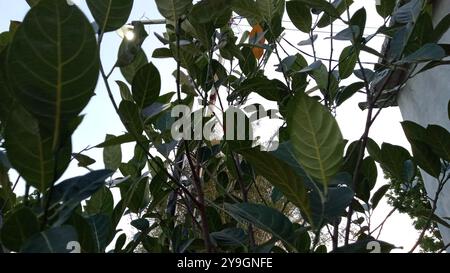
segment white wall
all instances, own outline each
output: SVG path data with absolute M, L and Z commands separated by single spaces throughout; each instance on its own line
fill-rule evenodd
M 406 86 L 400 93 L 398 101 L 402 115 L 404 119 L 413 121 L 425 127 L 430 124 L 437 124 L 445 128 L 450 131 L 450 122 L 448 116 L 448 104 L 450 97 L 450 66 L 441 66 L 420 74 L 408 82 Z M 438 204 L 437 215 L 441 217 L 450 217 L 450 184 L 447 184 L 441 194 L 438 200 Z M 446 0 L 436 1 L 434 9 L 433 20 L 435 25 L 445 16 L 450 12 L 450 1 Z M 422 174 L 429 197 L 434 198 L 437 187 L 436 179 L 422 171 Z M 450 229 L 440 225 L 439 229 L 446 245 L 450 243 Z M 450 43 L 450 30 L 442 37 L 441 43 Z M 446 250 L 449 252 L 450 248 Z

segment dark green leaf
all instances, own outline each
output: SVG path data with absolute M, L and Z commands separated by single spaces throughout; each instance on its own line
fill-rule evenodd
M 436 44 L 433 44 L 430 43 L 426 44 L 416 51 L 397 62 L 398 64 L 413 63 L 428 62 L 426 61 L 440 60 L 446 56 L 445 50 L 440 46 Z
M 24 243 L 33 235 L 39 232 L 39 224 L 38 219 L 31 209 L 23 207 L 10 212 L 6 215 L 6 219 L 4 223 L 1 227 L 1 241 L 4 246 L 10 250 L 15 251 L 19 251 Z
M 175 23 L 179 19 L 180 19 L 182 15 L 185 15 L 188 10 L 192 7 L 192 0 L 155 0 L 155 2 L 160 13 L 167 19 Z
M 173 58 L 173 55 L 171 50 L 167 48 L 158 48 L 154 50 L 152 56 L 154 58 Z
M 73 156 L 78 162 L 78 166 L 81 167 L 87 167 L 95 163 L 96 161 L 90 157 L 82 154 L 73 154 Z
M 354 69 L 356 65 L 359 54 L 355 48 L 354 46 L 349 46 L 344 49 L 341 54 L 339 60 L 339 75 L 341 79 L 345 79 L 349 77 L 353 74 Z
M 426 136 L 427 144 L 430 145 L 434 153 L 438 155 L 441 158 L 450 163 L 450 133 L 444 128 L 440 126 L 436 125 L 429 125 L 426 130 Z
M 71 226 L 62 226 L 60 227 L 56 227 L 37 234 L 31 237 L 24 245 L 21 250 L 21 252 L 30 253 L 69 253 L 72 249 L 69 248 L 69 242 L 77 242 L 78 238 L 76 230 Z
M 99 214 L 111 215 L 113 211 L 114 203 L 114 202 L 113 196 L 110 190 L 105 186 L 103 186 L 103 187 L 92 195 L 90 199 L 86 201 L 85 211 L 90 215 Z
M 161 87 L 161 78 L 158 69 L 151 63 L 149 63 L 140 68 L 136 74 L 133 80 L 132 85 L 132 90 L 133 98 L 139 107 L 142 109 L 150 105 L 156 101 L 159 96 Z
M 288 1 L 286 4 L 286 8 L 288 15 L 295 27 L 302 31 L 302 32 L 309 33 L 311 30 L 312 21 L 312 17 L 310 11 L 310 9 L 304 3 L 297 1 Z
M 14 90 L 22 104 L 32 115 L 38 119 L 40 126 L 48 130 L 51 137 L 53 150 L 57 150 L 65 140 L 66 135 L 70 131 L 68 127 L 88 103 L 93 94 L 97 83 L 99 68 L 99 58 L 96 37 L 90 23 L 76 5 L 68 5 L 66 1 L 54 0 L 42 0 L 30 10 L 14 36 L 8 56 L 8 68 L 10 78 L 14 86 Z
M 62 202 L 62 206 L 58 209 L 60 212 L 60 216 L 57 223 L 61 224 L 65 222 L 69 217 L 71 212 L 80 204 L 80 202 L 90 197 L 96 192 L 104 185 L 107 178 L 112 175 L 112 171 L 108 170 L 100 170 L 98 171 L 94 171 L 82 176 L 71 178 L 60 183 L 54 187 L 52 197 L 52 204 L 58 202 Z
M 373 195 L 371 199 L 372 207 L 374 209 L 377 207 L 380 201 L 385 195 L 388 190 L 389 190 L 390 186 L 391 185 L 387 184 L 380 187 Z
M 388 0 L 380 0 L 378 4 L 376 5 L 376 9 L 379 15 L 383 17 L 384 18 L 386 18 L 392 14 L 396 5 L 396 1 Z
M 244 57 L 244 59 L 239 61 L 239 65 L 243 73 L 248 76 L 249 75 L 252 73 L 254 73 L 257 67 L 257 62 L 255 57 L 250 47 L 243 47 L 242 50 L 242 54 Z
M 365 86 L 364 82 L 355 82 L 347 86 L 340 91 L 336 97 L 336 102 L 337 106 L 339 106 L 354 95 L 354 94 L 360 90 Z
M 439 158 L 432 150 L 430 146 L 431 143 L 427 143 L 426 136 L 426 129 L 415 123 L 410 121 L 403 121 L 402 124 L 403 129 L 407 138 L 410 143 L 412 148 L 412 152 L 414 156 L 414 161 L 426 172 L 434 177 L 438 177 L 441 171 L 441 164 Z
M 93 16 L 98 24 L 100 28 L 101 32 L 106 32 L 113 31 L 125 25 L 131 12 L 133 5 L 134 0 L 87 0 L 86 2 Z
M 227 246 L 243 246 L 247 243 L 248 239 L 248 237 L 245 231 L 240 228 L 227 228 L 217 232 L 212 232 L 210 235 L 218 245 Z
M 449 27 L 450 29 L 450 14 L 447 14 L 438 24 L 435 28 L 432 34 L 432 41 L 435 42 L 439 42 L 439 41 L 446 32 L 447 34 Z
M 251 163 L 256 172 L 264 177 L 273 185 L 283 193 L 286 198 L 303 211 L 308 212 L 308 204 L 307 195 L 304 183 L 300 176 L 299 176 L 292 170 L 290 166 L 269 153 L 256 150 L 246 150 L 239 152 L 244 156 L 247 161 Z
M 87 219 L 92 231 L 93 239 L 95 243 L 97 253 L 103 253 L 109 242 L 111 233 L 111 220 L 109 216 L 101 214 L 95 214 L 97 215 L 89 216 Z
M 30 185 L 43 192 L 48 188 L 54 179 L 59 177 L 68 165 L 71 154 L 71 148 L 69 145 L 59 153 L 57 162 L 59 170 L 55 178 L 54 170 L 55 166 L 55 158 L 52 152 L 52 141 L 51 137 L 43 137 L 37 121 L 25 110 L 17 105 L 11 114 L 8 124 L 5 131 L 5 144 L 10 162 L 26 181 Z
M 137 105 L 132 102 L 128 101 L 122 101 L 119 106 L 119 110 L 123 122 L 128 131 L 134 136 L 140 136 L 143 130 L 143 127 L 141 117 Z
M 341 15 L 349 8 L 352 3 L 353 5 L 353 0 L 334 0 L 331 4 L 335 7 L 338 14 Z M 317 25 L 320 29 L 329 25 L 336 20 L 336 17 L 330 17 L 329 15 L 325 14 L 319 19 Z
M 120 69 L 122 74 L 128 83 L 132 84 L 135 75 L 139 69 L 148 63 L 148 60 L 146 55 L 142 49 L 139 49 L 133 61 L 129 64 L 125 66 L 120 66 Z
M 252 224 L 261 229 L 273 235 L 278 239 L 283 241 L 288 244 L 292 243 L 292 236 L 294 231 L 293 226 L 291 222 L 285 215 L 274 209 L 263 205 L 246 203 L 239 204 L 225 204 L 225 208 L 227 211 L 229 213 L 238 220 L 245 221 Z
M 383 143 L 381 149 L 381 162 L 382 167 L 386 169 L 391 175 L 400 180 L 402 180 L 403 176 L 403 165 L 405 161 L 411 158 L 411 157 L 408 151 L 402 147 L 386 143 Z

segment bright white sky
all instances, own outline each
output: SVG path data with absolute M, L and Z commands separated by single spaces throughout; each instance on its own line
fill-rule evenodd
M 88 146 L 92 146 L 102 142 L 107 134 L 121 135 L 124 130 L 108 98 L 103 82 L 99 80 L 95 96 L 83 112 L 86 116 L 83 122 L 73 136 L 73 152 L 79 152 Z M 398 108 L 390 108 L 383 110 L 372 128 L 370 136 L 379 144 L 386 142 L 410 148 L 399 123 L 402 119 Z M 352 141 L 358 139 L 364 130 L 366 114 L 357 107 L 358 102 L 364 101 L 364 96 L 356 95 L 337 109 L 337 118 L 344 137 Z M 418 233 L 414 228 L 411 221 L 407 215 L 402 215 L 395 213 L 386 224 L 380 239 L 404 247 L 404 250 L 409 250 L 418 238 Z M 149 58 L 158 68 L 162 77 L 162 93 L 175 91 L 175 80 L 171 75 L 175 68 L 175 62 L 165 59 L 154 59 L 150 58 L 154 49 L 162 46 L 152 33 L 156 32 L 160 33 L 164 32 L 164 26 L 152 26 L 146 29 L 150 35 L 144 44 L 144 48 Z M 29 8 L 25 1 L 0 0 L 0 32 L 8 29 L 10 20 L 16 20 L 21 21 Z M 105 36 L 101 56 L 107 72 L 115 62 L 121 38 L 114 32 Z M 141 19 L 157 19 L 161 18 L 156 8 L 154 1 L 136 0 L 129 21 Z M 374 0 L 355 0 L 352 6 L 352 12 L 365 5 L 368 15 L 366 35 L 374 33 L 382 21 L 375 10 Z M 315 46 L 319 57 L 329 58 L 330 47 L 329 40 L 323 40 L 329 36 L 329 29 L 325 28 L 320 34 Z M 286 15 L 284 25 L 287 30 L 285 38 L 295 44 L 309 37 L 295 29 Z M 377 226 L 391 209 L 385 202 L 381 202 L 374 214 L 372 226 Z M 101 149 L 94 149 L 85 153 L 98 161 L 91 168 L 98 169 L 103 168 Z M 79 175 L 87 172 L 73 163 L 64 175 L 63 179 Z M 120 100 L 119 90 L 115 85 L 114 80 L 124 80 L 117 69 L 112 75 L 110 80 L 117 99 Z M 273 65 L 277 62 L 273 57 L 267 68 L 269 78 L 277 78 L 282 79 L 282 75 L 274 71 Z M 350 43 L 335 41 L 333 59 L 338 59 L 341 50 Z M 122 145 L 123 154 L 123 161 L 131 159 L 133 147 L 129 145 Z M 374 48 L 380 49 L 385 37 L 377 36 L 368 44 Z M 74 1 L 82 9 L 91 21 L 93 21 L 84 0 L 76 0 Z M 362 54 L 362 62 L 377 62 L 377 58 L 371 55 Z M 235 27 L 235 31 L 240 32 L 251 29 L 243 20 L 240 25 Z M 376 188 L 386 184 L 380 169 Z M 336 22 L 334 29 L 335 33 L 346 27 Z M 285 47 L 289 53 L 296 54 L 287 44 Z M 17 188 L 19 194 L 23 194 L 23 185 Z M 309 46 L 301 48 L 310 53 Z M 350 83 L 355 78 L 349 78 Z

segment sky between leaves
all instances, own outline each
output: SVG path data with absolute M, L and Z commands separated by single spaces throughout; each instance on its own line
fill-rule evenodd
M 78 152 L 89 146 L 93 146 L 102 142 L 107 134 L 120 135 L 125 131 L 108 98 L 103 82 L 99 80 L 95 95 L 83 112 L 86 116 L 83 122 L 73 136 L 73 151 Z M 379 144 L 386 142 L 410 148 L 399 123 L 402 119 L 398 108 L 389 108 L 382 111 L 371 131 L 371 137 Z M 357 103 L 364 100 L 364 96 L 356 95 L 337 109 L 337 119 L 341 128 L 344 138 L 352 141 L 358 139 L 364 130 L 365 114 L 358 108 Z M 386 224 L 380 239 L 403 247 L 405 251 L 410 248 L 418 237 L 418 233 L 414 228 L 408 216 L 396 213 Z M 175 91 L 176 87 L 172 73 L 175 69 L 175 62 L 169 59 L 154 59 L 150 58 L 154 49 L 162 46 L 152 33 L 164 33 L 164 26 L 152 26 L 146 29 L 150 35 L 145 42 L 143 47 L 149 58 L 159 70 L 162 78 L 162 93 Z M 0 0 L 0 32 L 8 29 L 10 20 L 22 20 L 29 8 L 25 0 Z M 104 66 L 107 71 L 114 65 L 121 39 L 115 32 L 105 35 L 101 55 Z M 133 9 L 129 21 L 143 19 L 161 19 L 154 1 L 142 0 L 135 0 Z M 368 16 L 366 35 L 372 34 L 382 22 L 375 10 L 374 0 L 355 0 L 351 8 L 353 12 L 363 6 L 366 8 Z M 330 28 L 321 29 L 316 44 L 318 57 L 329 58 L 330 50 L 329 40 L 323 40 L 329 36 Z M 299 31 L 289 22 L 289 18 L 285 16 L 283 23 L 286 29 L 285 38 L 295 44 L 309 37 Z M 383 200 L 374 213 L 372 226 L 375 226 L 383 220 L 385 216 L 391 209 Z M 101 149 L 92 149 L 85 154 L 98 161 L 90 167 L 94 169 L 100 169 L 104 168 Z M 72 162 L 62 179 L 85 174 L 87 170 L 77 167 L 77 162 Z M 268 77 L 282 79 L 282 74 L 275 72 L 276 59 L 272 58 L 267 67 Z M 119 90 L 115 84 L 114 80 L 123 80 L 119 70 L 115 70 L 110 80 L 115 92 L 116 100 L 120 100 Z M 341 51 L 348 44 L 344 42 L 334 41 L 334 59 L 338 59 Z M 133 145 L 122 145 L 123 161 L 130 159 L 133 153 Z M 379 50 L 385 38 L 377 35 L 368 45 Z M 81 0 L 73 0 L 83 11 L 89 19 L 93 21 L 85 2 Z M 248 23 L 244 20 L 234 27 L 235 31 L 239 33 L 250 29 Z M 363 62 L 377 62 L 376 57 L 362 53 L 361 58 Z M 379 168 L 379 176 L 375 190 L 387 183 L 382 178 L 382 172 Z M 262 98 L 253 97 L 251 101 L 257 100 L 267 108 L 276 106 L 270 102 L 261 103 Z M 130 236 L 133 232 L 125 220 L 119 228 L 126 228 Z M 334 27 L 335 34 L 346 27 L 337 23 Z M 21 195 L 25 186 L 21 185 L 16 190 Z M 287 45 L 283 44 L 289 52 L 295 52 Z M 310 52 L 307 45 L 303 50 Z M 120 198 L 116 191 L 115 199 Z M 352 76 L 348 81 L 354 81 Z

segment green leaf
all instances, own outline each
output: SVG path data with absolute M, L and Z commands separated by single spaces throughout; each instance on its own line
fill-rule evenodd
M 225 203 L 225 210 L 238 220 L 245 221 L 252 224 L 261 229 L 271 234 L 279 240 L 281 240 L 288 244 L 292 244 L 292 236 L 294 232 L 292 223 L 285 215 L 274 209 L 263 205 L 257 204 L 244 203 L 236 204 L 229 204 Z
M 120 66 L 120 70 L 122 74 L 128 83 L 132 84 L 134 77 L 138 70 L 148 63 L 148 60 L 145 52 L 141 49 L 140 48 L 135 57 L 131 63 L 125 66 Z
M 432 41 L 435 42 L 439 42 L 439 41 L 443 36 L 444 34 L 448 32 L 448 30 L 450 27 L 450 14 L 447 14 L 437 25 L 434 30 L 431 36 L 433 37 Z
M 29 5 L 31 7 L 35 6 L 40 0 L 26 0 L 26 1 Z
M 341 15 L 348 9 L 352 3 L 353 5 L 353 0 L 334 0 L 332 3 L 339 15 Z M 329 25 L 337 19 L 337 18 L 329 17 L 331 16 L 324 14 L 319 20 L 317 24 L 318 27 L 321 28 L 325 27 Z
M 80 244 L 82 253 L 93 253 L 97 252 L 97 248 L 93 237 L 93 233 L 89 223 L 86 218 L 77 213 L 73 213 L 70 217 L 66 223 L 66 224 L 70 225 L 74 227 L 77 233 L 78 237 L 78 241 Z
M 361 180 L 356 182 L 355 189 L 356 194 L 359 198 L 367 203 L 369 200 L 371 191 L 374 187 L 376 183 L 378 174 L 375 162 L 371 157 L 368 157 L 363 160 L 361 168 Z
M 99 214 L 112 215 L 114 205 L 114 201 L 113 196 L 110 190 L 105 186 L 103 186 L 96 192 L 92 195 L 90 199 L 86 201 L 85 211 L 90 215 Z
M 377 2 L 376 9 L 378 13 L 378 14 L 384 18 L 386 18 L 392 14 L 396 5 L 396 1 L 388 0 L 380 0 L 378 4 Z
M 133 5 L 134 0 L 87 0 L 86 2 L 94 18 L 100 27 L 101 32 L 107 32 L 116 30 L 125 25 L 131 12 Z
M 308 202 L 306 189 L 303 180 L 292 170 L 290 166 L 269 153 L 256 150 L 245 150 L 240 152 L 244 157 L 252 166 L 256 172 L 264 177 L 274 186 L 283 193 L 286 198 L 304 212 L 308 213 Z
M 133 32 L 134 38 L 130 40 L 124 37 L 120 45 L 117 58 L 116 65 L 118 67 L 124 67 L 129 65 L 134 62 L 137 57 L 143 57 L 138 55 L 143 55 L 142 45 L 145 40 L 148 36 L 148 35 L 142 22 L 138 21 L 134 21 L 132 30 L 127 30 Z M 126 33 L 123 34 L 126 35 Z
M 34 187 L 42 193 L 50 186 L 53 180 L 59 178 L 63 170 L 65 170 L 69 163 L 71 154 L 71 147 L 70 142 L 66 148 L 61 150 L 55 158 L 52 152 L 52 138 L 42 136 L 42 133 L 36 120 L 26 111 L 21 106 L 17 105 L 11 114 L 10 118 L 5 130 L 5 146 L 8 152 L 8 156 L 11 163 L 26 181 L 30 185 Z M 57 162 L 58 172 L 54 175 L 55 163 Z
M 439 177 L 441 170 L 441 164 L 438 156 L 433 152 L 429 142 L 426 138 L 427 134 L 426 129 L 415 123 L 410 121 L 403 121 L 402 124 L 403 129 L 407 138 L 411 145 L 414 158 L 413 159 L 417 164 L 421 168 L 429 174 L 434 177 Z
M 288 1 L 286 4 L 286 8 L 288 15 L 295 27 L 303 32 L 308 33 L 311 31 L 312 19 L 311 12 L 310 14 L 310 9 L 304 3 L 297 1 Z
M 235 90 L 235 92 L 228 97 L 229 100 L 233 100 L 237 98 L 235 98 L 235 94 L 240 96 L 244 98 L 250 95 L 250 93 L 254 92 L 258 94 L 268 100 L 276 101 L 280 101 L 284 96 L 288 94 L 287 88 L 281 83 L 277 80 L 270 80 L 265 77 L 258 76 L 256 77 L 249 78 L 243 81 Z
M 231 8 L 231 4 L 229 0 L 204 0 L 196 3 L 193 7 L 190 13 L 190 19 L 194 20 L 200 24 L 207 24 L 215 28 L 220 28 L 226 25 L 229 21 L 232 13 Z
M 239 61 L 239 65 L 243 73 L 248 76 L 252 73 L 254 73 L 257 67 L 257 61 L 250 47 L 243 47 L 242 50 L 242 54 L 244 57 L 244 59 Z
M 329 187 L 327 196 L 325 197 L 319 194 L 317 190 L 315 189 L 309 192 L 310 205 L 312 218 L 312 224 L 315 229 L 318 230 L 324 225 L 328 223 L 333 223 L 337 219 L 344 215 L 346 209 L 351 203 L 354 196 L 354 192 L 348 187 L 344 186 L 340 186 L 336 187 Z
M 427 144 L 430 145 L 434 153 L 438 155 L 441 158 L 450 163 L 450 133 L 444 128 L 438 125 L 429 125 L 426 130 L 426 136 Z
M 111 228 L 111 221 L 109 216 L 101 214 L 95 214 L 97 215 L 89 216 L 87 219 L 92 231 L 93 239 L 95 243 L 97 253 L 103 253 L 109 242 L 112 229 Z
M 142 134 L 143 130 L 142 119 L 141 121 L 140 113 L 138 109 L 137 105 L 132 102 L 128 101 L 122 101 L 119 106 L 119 111 L 123 120 L 125 126 L 130 133 L 134 136 L 139 136 Z
M 132 82 L 132 92 L 133 98 L 137 105 L 142 109 L 150 105 L 155 102 L 158 98 L 160 93 L 161 85 L 161 78 L 158 70 L 152 63 L 148 63 L 139 69 L 136 74 Z
M 373 195 L 371 199 L 372 207 L 374 209 L 377 207 L 380 201 L 385 195 L 388 190 L 389 190 L 390 186 L 391 185 L 387 184 L 382 186 L 373 194 Z
M 116 81 L 116 82 L 119 87 L 120 92 L 122 100 L 134 101 L 133 100 L 133 96 L 132 98 L 131 92 L 127 84 L 121 81 Z
M 423 4 L 423 0 L 411 0 L 397 9 L 396 10 L 392 16 L 393 20 L 398 23 L 404 24 L 411 23 L 415 23 L 422 10 Z
M 134 220 L 130 222 L 131 225 L 137 229 L 141 231 L 143 231 L 147 230 L 150 226 L 150 224 L 148 220 L 143 218 L 139 218 L 139 219 Z
M 155 0 L 155 2 L 160 13 L 167 19 L 175 23 L 177 20 L 181 18 L 181 16 L 186 14 L 188 10 L 192 7 L 192 0 Z
M 436 44 L 429 43 L 424 45 L 421 48 L 397 62 L 397 64 L 413 63 L 417 63 L 438 60 L 440 60 L 446 56 L 445 50 L 440 46 Z
M 119 145 L 136 141 L 134 137 L 131 134 L 127 133 L 120 136 L 114 137 L 107 140 L 95 146 L 97 148 L 104 148 L 106 147 Z M 142 141 L 145 139 L 141 139 Z
M 8 56 L 8 75 L 13 84 L 15 93 L 25 108 L 37 119 L 42 127 L 48 130 L 53 139 L 52 150 L 57 150 L 64 141 L 71 121 L 76 118 L 87 104 L 94 93 L 98 78 L 99 64 L 97 41 L 91 25 L 82 12 L 74 5 L 68 5 L 66 1 L 54 0 L 42 0 L 28 12 L 13 39 Z
M 78 238 L 76 230 L 71 226 L 62 226 L 60 227 L 56 227 L 37 234 L 30 238 L 24 245 L 21 250 L 21 252 L 28 253 L 68 253 L 72 250 L 68 247 L 70 242 L 77 242 Z M 40 0 L 43 1 L 45 2 L 45 0 Z
M 122 159 L 122 155 L 121 146 L 119 145 L 114 145 L 112 146 L 108 146 L 103 149 L 103 160 L 105 165 L 105 169 L 116 171 L 119 167 L 121 163 Z M 105 142 L 112 139 L 116 138 L 116 136 L 107 134 L 109 135 L 106 135 Z
M 233 11 L 237 13 L 237 14 L 246 18 L 250 20 L 251 21 L 256 23 L 261 21 L 263 16 L 260 11 L 260 9 L 256 8 L 257 6 L 256 2 L 253 0 L 232 0 L 231 2 Z
M 283 0 L 258 0 L 256 1 L 257 7 L 264 18 L 269 22 L 277 15 L 281 15 L 284 13 L 285 1 Z
M 318 9 L 324 12 L 329 16 L 333 17 L 334 18 L 339 18 L 340 16 L 340 14 L 336 8 L 326 0 L 295 0 L 298 2 L 302 2 L 308 5 L 309 7 Z
M 39 232 L 39 222 L 37 217 L 30 208 L 22 207 L 10 212 L 6 215 L 6 219 L 1 229 L 1 242 L 7 249 L 18 252 L 22 246 L 30 237 Z
M 73 156 L 78 162 L 78 166 L 81 167 L 87 167 L 95 163 L 96 161 L 90 157 L 82 154 L 73 154 Z
M 310 97 L 305 94 L 298 94 L 294 99 L 292 114 L 288 122 L 291 140 L 295 156 L 297 160 L 306 172 L 313 177 L 318 179 L 326 186 L 330 178 L 334 176 L 341 168 L 344 146 L 344 142 L 338 125 L 335 119 L 327 109 L 313 98 Z
M 410 159 L 411 157 L 408 151 L 404 148 L 400 146 L 394 145 L 387 143 L 383 143 L 381 149 L 381 162 L 382 167 L 388 171 L 391 175 L 400 180 L 404 179 L 403 178 L 403 165 L 405 161 Z
M 240 228 L 227 228 L 220 231 L 210 233 L 211 238 L 219 245 L 224 246 L 245 246 L 248 240 L 248 236 L 244 230 Z
M 58 220 L 55 225 L 64 223 L 70 216 L 70 214 L 80 203 L 82 201 L 88 198 L 98 191 L 101 187 L 105 185 L 105 180 L 112 175 L 112 171 L 108 170 L 100 170 L 91 172 L 83 176 L 80 176 L 68 179 L 60 183 L 54 187 L 51 204 L 62 202 L 62 206 L 57 209 L 60 213 Z
M 152 56 L 154 58 L 173 58 L 173 55 L 171 50 L 167 48 L 158 48 L 154 50 Z
M 336 97 L 336 102 L 337 106 L 339 106 L 354 95 L 354 94 L 360 90 L 365 86 L 364 82 L 355 82 L 347 86 L 340 91 L 338 93 Z
M 124 183 L 118 184 L 121 192 L 122 199 L 126 201 L 125 204 L 130 210 L 131 212 L 135 213 L 139 213 L 143 209 L 149 204 L 150 200 L 149 182 L 147 177 L 143 177 L 134 180 L 129 183 Z
M 344 49 L 341 54 L 339 60 L 339 75 L 341 79 L 345 79 L 351 76 L 352 75 L 358 59 L 359 53 L 354 46 L 349 46 L 345 48 Z

